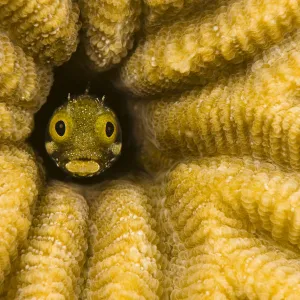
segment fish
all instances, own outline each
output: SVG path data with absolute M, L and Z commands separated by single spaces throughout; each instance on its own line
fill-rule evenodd
M 119 121 L 114 111 L 105 105 L 105 95 L 100 99 L 87 93 L 75 96 L 68 96 L 68 100 L 55 110 L 50 119 L 47 126 L 45 138 L 45 147 L 48 154 L 58 167 L 73 177 L 78 177 L 82 178 L 91 177 L 99 174 L 111 167 L 121 154 L 122 146 L 122 133 Z

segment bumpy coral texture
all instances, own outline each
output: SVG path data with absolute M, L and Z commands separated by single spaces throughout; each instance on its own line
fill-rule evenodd
M 171 168 L 167 173 L 156 173 L 153 181 L 140 176 L 105 183 L 90 188 L 85 185 L 80 188 L 52 181 L 39 200 L 30 230 L 31 214 L 43 180 L 37 161 L 25 146 L 8 144 L 26 139 L 32 128 L 33 112 L 43 104 L 51 84 L 51 71 L 42 64 L 60 65 L 69 58 L 77 46 L 78 16 L 77 4 L 67 0 L 50 1 L 0 0 L 0 283 L 0 294 L 5 293 L 8 299 L 262 299 L 300 299 L 300 194 L 299 91 L 300 65 L 299 0 L 216 0 L 209 9 L 218 9 L 206 12 L 202 10 L 205 0 L 144 0 L 144 36 L 121 70 L 121 79 L 126 88 L 137 95 L 149 95 L 188 88 L 189 92 L 171 96 L 164 94 L 149 102 L 139 100 L 130 107 L 137 121 L 134 129 L 141 149 L 140 158 L 147 170 L 154 171 Z M 106 70 L 121 61 L 133 44 L 133 35 L 138 28 L 141 4 L 138 0 L 110 1 L 81 0 L 87 54 L 98 70 Z M 243 64 L 264 51 L 248 69 L 241 71 Z M 218 77 L 222 78 L 201 89 L 196 87 Z M 89 202 L 90 212 L 88 217 L 88 206 L 81 193 L 83 189 Z M 88 237 L 90 242 L 85 265 Z M 211 157 L 225 153 L 232 156 Z M 17 254 L 22 247 L 22 255 Z
M 300 157 L 299 128 L 300 111 L 299 100 L 300 54 L 299 50 L 300 40 L 300 34 L 298 33 L 288 39 L 281 45 L 272 49 L 250 66 L 246 75 L 233 76 L 228 79 L 221 80 L 202 89 L 194 89 L 179 96 L 167 97 L 158 100 L 145 103 L 141 101 L 136 103 L 133 112 L 137 119 L 136 126 L 140 126 L 136 137 L 142 137 L 142 160 L 150 170 L 163 166 L 161 157 L 156 153 L 160 151 L 171 160 L 191 156 L 203 156 L 219 154 L 225 154 L 238 155 L 245 154 L 269 160 L 296 170 L 300 170 Z M 153 144 L 152 148 L 148 147 L 147 140 Z
M 78 23 L 79 13 L 78 5 L 70 0 L 42 1 L 28 0 L 4 0 L 0 2 L 0 26 L 8 30 L 10 35 L 23 49 L 26 53 L 38 59 L 44 63 L 50 63 L 56 65 L 60 65 L 69 59 L 71 55 L 76 49 L 78 42 L 78 31 L 81 25 Z
M 146 31 L 155 31 L 158 26 L 162 26 L 165 23 L 176 22 L 178 18 L 182 18 L 182 16 L 186 16 L 193 12 L 193 11 L 197 11 L 198 14 L 208 1 L 209 0 L 144 0 L 144 10 L 145 14 L 144 19 L 145 27 Z
M 42 185 L 41 173 L 35 161 L 35 158 L 32 154 L 30 149 L 22 148 L 0 144 L 0 233 L 0 294 L 2 290 L 5 277 L 10 273 L 13 260 L 18 256 L 18 247 L 22 246 L 26 240 L 31 221 L 31 211 L 37 198 L 38 193 L 41 189 Z
M 91 202 L 90 225 L 90 257 L 88 263 L 88 269 L 86 287 L 84 295 L 84 299 L 157 299 L 159 298 L 161 292 L 160 281 L 162 275 L 160 269 L 159 259 L 160 255 L 156 246 L 158 239 L 154 230 L 155 222 L 151 215 L 151 207 L 149 204 L 149 199 L 142 188 L 138 185 L 128 180 L 120 180 L 105 184 L 91 192 L 89 196 Z
M 13 44 L 5 33 L 0 31 L 0 140 L 11 141 L 18 141 L 23 140 L 28 137 L 33 127 L 33 113 L 40 108 L 45 101 L 49 93 L 53 78 L 50 67 L 41 65 L 34 62 L 32 58 L 25 54 L 21 48 Z
M 85 38 L 85 43 L 86 53 L 99 71 L 103 71 L 109 69 L 120 62 L 122 58 L 126 56 L 128 52 L 128 50 L 132 48 L 134 39 L 134 34 L 139 28 L 140 24 L 141 0 L 107 0 L 103 1 L 97 0 L 80 0 L 81 12 L 84 20 Z
M 137 48 L 121 70 L 121 81 L 126 88 L 137 95 L 146 95 L 186 88 L 192 85 L 202 85 L 215 77 L 223 70 L 230 71 L 229 66 L 246 60 L 258 53 L 283 39 L 284 35 L 299 27 L 300 16 L 299 1 L 283 0 L 237 0 L 230 3 L 226 6 L 222 6 L 212 14 L 189 17 L 175 22 L 169 26 L 165 26 L 142 39 Z
M 26 245 L 23 249 L 16 275 L 12 280 L 11 287 L 8 294 L 8 299 L 78 299 L 81 292 L 81 288 L 83 283 L 82 272 L 85 261 L 87 246 L 87 230 L 88 208 L 86 201 L 77 191 L 66 185 L 58 182 L 51 182 L 37 206 L 29 233 Z
M 298 299 L 300 295 L 300 253 L 298 247 L 300 234 L 300 221 L 299 216 L 300 202 L 299 191 L 300 177 L 298 173 L 286 173 L 273 165 L 257 161 L 246 157 L 241 159 L 223 156 L 216 158 L 204 159 L 180 164 L 166 176 L 162 191 L 153 189 L 152 194 L 157 194 L 156 204 L 158 208 L 159 232 L 162 242 L 159 247 L 167 260 L 164 265 L 165 291 L 165 299 Z M 279 240 L 279 244 L 273 240 Z
M 33 114 L 29 111 L 13 106 L 8 105 L 5 103 L 0 103 L 0 141 L 18 141 L 23 140 L 28 137 L 31 132 L 33 128 Z

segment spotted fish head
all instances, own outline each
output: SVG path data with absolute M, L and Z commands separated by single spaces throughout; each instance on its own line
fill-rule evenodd
M 45 145 L 47 152 L 54 161 L 58 167 L 75 177 L 90 177 L 99 174 L 111 166 L 121 153 L 122 143 L 122 135 L 120 126 L 117 118 L 113 111 L 104 105 L 103 101 L 86 94 L 71 99 L 66 103 L 56 109 L 49 121 L 46 132 L 46 140 Z

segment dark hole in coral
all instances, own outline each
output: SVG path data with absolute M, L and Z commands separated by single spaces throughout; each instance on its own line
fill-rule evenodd
M 115 70 L 102 73 L 95 72 L 89 69 L 83 61 L 82 56 L 79 51 L 73 55 L 70 61 L 60 67 L 56 68 L 55 72 L 54 83 L 47 101 L 35 116 L 35 128 L 29 140 L 40 157 L 42 157 L 48 178 L 81 183 L 93 183 L 100 182 L 106 179 L 118 178 L 134 168 L 136 166 L 135 159 L 135 150 L 133 138 L 131 131 L 131 122 L 130 117 L 127 111 L 126 96 L 116 89 L 113 85 L 111 79 L 115 77 Z M 54 110 L 64 102 L 67 101 L 68 93 L 72 95 L 79 95 L 84 93 L 90 83 L 90 94 L 97 96 L 101 98 L 104 94 L 106 97 L 105 103 L 114 110 L 118 117 L 121 125 L 123 138 L 122 151 L 122 155 L 112 167 L 101 174 L 91 178 L 76 179 L 60 170 L 50 158 L 45 149 L 45 131 L 49 120 Z

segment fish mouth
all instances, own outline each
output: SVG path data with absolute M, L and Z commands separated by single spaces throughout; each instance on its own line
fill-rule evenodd
M 87 177 L 92 176 L 98 174 L 100 170 L 100 166 L 99 163 L 93 160 L 87 160 L 80 159 L 76 160 L 72 160 L 66 163 L 65 166 L 66 170 L 71 173 L 77 176 L 82 177 Z

